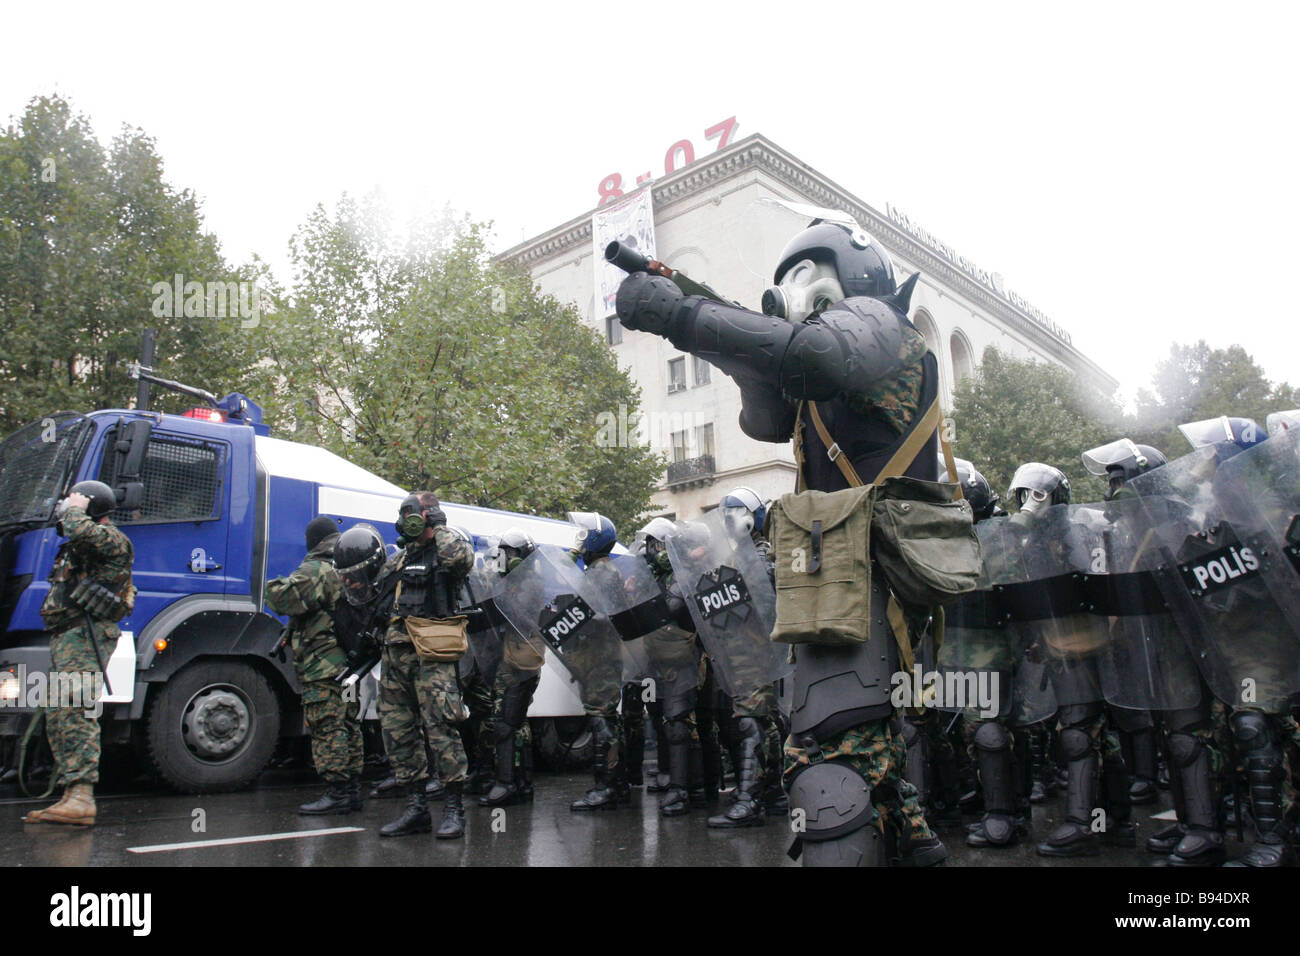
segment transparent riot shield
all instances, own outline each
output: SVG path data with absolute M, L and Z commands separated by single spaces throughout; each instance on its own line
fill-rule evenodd
M 1162 550 L 1148 526 L 1142 501 L 1123 495 L 1098 507 L 1106 522 L 1103 532 L 1105 573 L 1089 575 L 1089 602 L 1094 614 L 1100 615 L 1109 627 L 1111 641 L 1101 659 L 1102 684 L 1106 700 L 1116 707 L 1158 711 L 1194 708 L 1201 699 L 1201 683 L 1193 653 L 1168 609 L 1155 574 L 1162 561 Z
M 775 617 L 775 591 L 769 579 L 766 564 L 748 535 L 737 538 L 730 535 L 718 510 L 684 526 L 666 542 L 677 583 L 695 624 L 697 633 L 712 661 L 721 688 L 740 707 L 752 706 L 756 701 L 769 701 L 776 707 L 774 683 L 791 671 L 783 650 L 769 640 Z
M 550 649 L 552 658 L 576 685 L 583 705 L 589 712 L 614 713 L 620 701 L 623 667 L 622 643 L 607 610 L 610 600 L 604 592 L 619 574 L 612 566 L 593 575 L 602 562 L 584 572 L 566 558 L 538 548 L 508 575 L 493 600 L 503 615 L 541 657 Z
M 1021 584 L 1025 576 L 1020 531 L 1004 516 L 981 521 L 975 526 L 984 559 L 977 588 L 944 608 L 944 638 L 937 654 L 938 709 L 950 712 L 962 712 L 972 717 L 998 716 L 1022 727 L 1048 719 L 1058 707 L 1051 680 L 1041 659 L 1027 656 L 1030 645 L 1024 628 L 1013 621 L 1002 597 L 1005 586 Z M 979 707 L 978 695 L 982 689 L 993 700 L 992 706 Z
M 1109 628 L 1101 617 L 1090 612 L 1087 591 L 1087 575 L 1105 572 L 1104 545 L 1101 534 L 1105 523 L 1094 505 L 1057 505 L 1031 515 L 1022 513 L 1006 518 L 998 527 L 995 546 L 1001 563 L 998 586 L 1003 607 L 1023 643 L 1025 660 L 1043 665 L 1058 706 L 1090 703 L 1104 699 L 1100 663 L 1108 650 Z
M 488 561 L 489 549 L 476 549 L 474 566 L 467 577 L 463 611 L 467 616 L 469 652 L 461 660 L 459 670 L 462 679 L 470 679 L 475 672 L 487 686 L 491 687 L 502 658 L 505 636 L 510 628 L 492 598 L 502 578 L 494 561 Z
M 692 632 L 678 626 L 683 619 L 690 619 L 679 590 L 671 586 L 668 580 L 657 578 L 640 554 L 611 557 L 623 578 L 623 607 L 612 614 L 611 619 L 623 642 L 624 666 L 624 682 L 640 683 L 649 695 L 648 699 L 664 701 L 667 713 L 676 714 L 695 707 L 695 695 L 701 681 L 699 646 Z
M 1207 446 L 1131 481 L 1126 489 L 1138 497 L 1151 540 L 1158 541 L 1162 556 L 1154 575 L 1173 616 L 1193 652 L 1202 674 L 1214 694 L 1232 707 L 1256 707 L 1275 713 L 1287 710 L 1300 688 L 1300 583 L 1285 550 L 1286 533 L 1276 530 L 1292 523 L 1287 512 L 1295 503 L 1295 446 L 1285 441 L 1271 447 L 1272 439 L 1225 460 L 1224 446 Z

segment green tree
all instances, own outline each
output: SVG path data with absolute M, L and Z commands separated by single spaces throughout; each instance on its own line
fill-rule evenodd
M 33 98 L 23 115 L 0 134 L 0 340 L 0 435 L 53 410 L 128 406 L 136 388 L 124 373 L 124 363 L 138 354 L 142 330 L 150 326 L 158 329 L 157 363 L 172 376 L 220 391 L 240 378 L 245 354 L 229 344 L 238 338 L 239 318 L 185 317 L 180 310 L 164 316 L 153 314 L 155 283 L 172 283 L 175 274 L 203 283 L 237 279 L 221 258 L 216 240 L 203 232 L 198 202 L 192 192 L 168 186 L 154 142 L 142 130 L 125 128 L 105 153 L 87 122 L 59 97 Z M 163 408 L 180 408 L 193 400 L 159 395 Z
M 273 427 L 331 449 L 406 488 L 427 488 L 455 501 L 561 518 L 568 509 L 601 510 L 626 532 L 647 508 L 663 466 L 659 457 L 640 447 L 603 447 L 599 441 L 600 412 L 637 408 L 639 395 L 599 336 L 582 324 L 575 311 L 540 293 L 524 271 L 493 262 L 487 252 L 485 226 L 450 216 L 419 222 L 401 244 L 394 238 L 386 208 L 373 196 L 359 203 L 345 196 L 332 215 L 319 206 L 290 243 L 295 282 L 256 337 L 272 360 L 256 372 Z
M 1071 371 L 1058 365 L 1015 359 L 991 347 L 986 349 L 973 375 L 960 382 L 954 391 L 953 413 L 953 454 L 971 461 L 998 494 L 1005 496 L 1017 466 L 1036 460 L 1059 468 L 1071 479 L 1073 502 L 1099 501 L 1106 492 L 1105 482 L 1088 474 L 1081 464 L 1081 453 L 1123 434 L 1119 409 L 1110 398 L 1084 387 Z
M 1214 350 L 1203 339 L 1190 346 L 1173 344 L 1168 357 L 1157 363 L 1152 385 L 1154 390 L 1139 390 L 1133 438 L 1157 446 L 1171 459 L 1190 450 L 1176 427 L 1180 424 L 1226 415 L 1252 418 L 1263 425 L 1269 412 L 1297 408 L 1298 390 L 1284 382 L 1272 384 L 1245 349 L 1235 345 Z

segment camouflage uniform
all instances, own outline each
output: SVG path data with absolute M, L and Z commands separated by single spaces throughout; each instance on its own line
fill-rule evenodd
M 456 662 L 420 659 L 405 628 L 404 618 L 393 616 L 386 634 L 381 663 L 379 713 L 398 785 L 421 783 L 430 776 L 425 744 L 436 762 L 436 774 L 444 785 L 466 781 L 467 761 L 457 725 L 465 718 Z M 385 573 L 394 573 L 428 547 L 436 548 L 438 562 L 453 574 L 464 577 L 473 565 L 474 555 L 472 548 L 444 526 L 438 526 L 429 544 L 413 543 L 385 568 Z
M 341 585 L 332 560 L 338 534 L 329 535 L 314 547 L 291 575 L 267 581 L 266 603 L 273 611 L 290 617 L 289 636 L 297 676 L 301 686 L 304 717 L 310 735 L 313 760 L 318 773 L 327 782 L 336 785 L 361 776 L 364 756 L 359 713 L 359 698 L 353 693 L 348 700 L 335 678 L 347 668 L 346 655 L 336 639 L 331 612 L 341 597 Z
M 67 538 L 57 555 L 49 580 L 51 586 L 40 612 L 50 637 L 51 672 L 50 695 L 46 711 L 47 735 L 55 762 L 56 780 L 68 786 L 98 782 L 101 746 L 99 722 L 94 714 L 96 693 L 105 684 L 95 649 L 96 645 L 106 664 L 121 634 L 115 622 L 131 611 L 135 592 L 130 582 L 134 548 L 128 538 L 111 523 L 100 524 L 89 517 L 81 507 L 69 507 L 61 520 L 62 532 Z M 91 579 L 125 601 L 115 617 L 90 614 L 69 599 L 82 579 Z M 60 706 L 58 686 L 66 687 L 73 695 Z M 54 679 L 54 675 L 68 675 L 62 680 Z

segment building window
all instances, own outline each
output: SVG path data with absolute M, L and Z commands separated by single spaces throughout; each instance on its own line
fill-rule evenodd
M 972 350 L 963 333 L 957 330 L 950 336 L 950 345 L 954 387 L 973 373 L 973 367 Z
M 695 429 L 696 435 L 696 454 L 700 457 L 712 457 L 714 454 L 714 447 L 713 424 L 711 423 L 705 425 L 699 426 Z
M 688 457 L 687 446 L 687 432 L 685 430 L 671 433 L 672 459 L 674 463 L 685 461 Z
M 705 385 L 710 383 L 710 364 L 705 360 L 698 356 L 693 356 L 694 383 L 696 386 Z
M 687 389 L 686 380 L 685 357 L 679 357 L 668 361 L 668 392 L 671 393 Z
M 611 316 L 606 318 L 606 328 L 607 344 L 612 345 L 619 345 L 622 341 L 623 326 L 616 316 Z

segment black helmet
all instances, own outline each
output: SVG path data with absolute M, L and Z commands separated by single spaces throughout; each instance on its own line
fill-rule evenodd
M 968 460 L 955 458 L 954 463 L 957 474 L 956 483 L 961 485 L 963 496 L 970 504 L 976 521 L 984 520 L 994 515 L 1001 498 L 993 491 L 987 480 Z M 945 459 L 941 454 L 939 458 L 940 474 L 939 481 L 954 481 L 947 473 Z
M 382 537 L 372 525 L 359 524 L 340 534 L 334 550 L 334 564 L 344 586 L 344 594 L 351 604 L 362 603 L 369 598 L 371 589 L 386 561 L 386 550 Z
M 1036 462 L 1030 462 L 1020 466 L 1013 476 L 1009 494 L 1022 513 L 1034 512 L 1045 505 L 1069 504 L 1070 500 L 1070 483 L 1068 477 L 1060 470 L 1052 466 Z
M 105 483 L 95 480 L 86 480 L 77 483 L 71 488 L 69 494 L 75 493 L 86 496 L 89 500 L 85 509 L 88 516 L 93 519 L 97 520 L 111 513 L 117 506 L 117 500 L 114 491 Z
M 307 524 L 305 531 L 305 541 L 308 551 L 314 550 L 323 541 L 331 535 L 338 534 L 338 524 L 334 519 L 326 515 L 318 515 Z
M 783 251 L 774 274 L 774 282 L 779 285 L 790 267 L 805 259 L 833 264 L 845 296 L 887 296 L 897 291 L 892 263 L 886 250 L 868 234 L 859 228 L 817 220 L 808 228 L 794 237 Z

